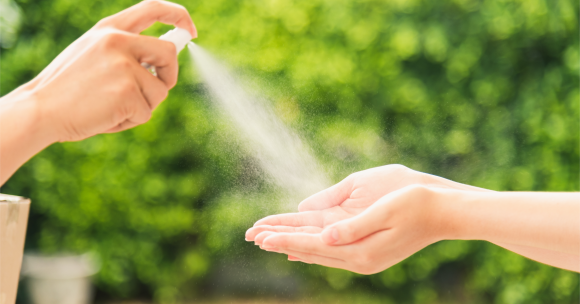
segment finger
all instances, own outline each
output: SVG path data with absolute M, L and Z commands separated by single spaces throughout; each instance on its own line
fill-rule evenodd
M 320 211 L 311 211 L 309 212 L 291 213 L 281 214 L 269 216 L 258 221 L 254 225 L 254 227 L 262 225 L 281 226 L 291 226 L 295 227 L 304 226 L 309 226 L 322 227 L 323 223 L 322 215 Z
M 320 210 L 330 208 L 338 205 L 345 201 L 348 197 L 349 199 L 353 187 L 354 179 L 351 175 L 340 182 L 307 198 L 299 204 L 298 209 L 301 212 L 316 210 Z
M 122 104 L 118 105 L 121 109 L 120 113 L 122 113 L 120 117 L 125 119 L 120 122 L 119 124 L 104 132 L 105 133 L 113 133 L 123 131 L 144 123 L 150 119 L 151 115 L 151 109 L 147 101 L 143 95 L 140 88 L 136 82 L 133 82 L 130 86 L 129 84 L 120 97 L 123 98 Z
M 139 103 L 145 102 L 145 105 L 137 105 L 133 115 L 122 122 L 116 126 L 104 132 L 105 133 L 115 133 L 130 129 L 146 122 L 150 119 L 151 115 L 150 109 L 146 101 L 140 101 Z
M 288 244 L 279 244 L 270 240 L 282 237 L 282 234 L 274 234 L 266 238 L 263 243 L 261 248 L 265 250 L 290 255 L 310 263 L 314 263 L 326 266 L 344 269 L 354 272 L 364 274 L 374 274 L 400 262 L 412 254 L 425 247 L 425 245 L 420 245 L 410 250 L 405 250 L 409 243 L 404 240 L 401 244 L 401 236 L 398 237 L 399 243 L 390 231 L 381 231 L 365 238 L 353 244 L 338 246 L 328 246 L 321 250 Z M 277 247 L 270 247 L 270 245 L 281 245 Z
M 287 259 L 294 261 L 300 261 L 309 264 L 316 264 L 329 267 L 336 268 L 345 269 L 349 270 L 349 264 L 342 260 L 323 256 L 312 254 L 304 253 L 286 249 L 279 249 L 275 252 L 286 254 L 290 257 Z
M 304 253 L 312 254 L 334 258 L 340 258 L 348 255 L 348 248 L 339 246 L 330 246 L 322 242 L 318 234 L 296 233 L 273 233 L 266 236 L 261 243 L 261 249 L 268 250 L 274 248 L 278 250 L 286 249 Z
M 129 52 L 137 59 L 138 63 L 145 62 L 153 66 L 155 66 L 158 78 L 164 82 L 168 89 L 172 88 L 177 83 L 178 69 L 177 54 L 173 43 L 152 37 L 134 35 L 129 47 Z
M 386 195 L 366 210 L 358 215 L 351 218 L 340 221 L 325 228 L 320 235 L 321 239 L 325 244 L 334 245 L 340 245 L 349 244 L 354 242 L 374 233 L 387 229 L 387 205 L 391 195 Z
M 104 132 L 105 133 L 115 133 L 120 132 L 125 130 L 130 129 L 134 127 L 139 125 L 139 124 L 126 120 L 114 127 Z
M 197 30 L 188 12 L 183 6 L 170 2 L 155 0 L 144 1 L 118 13 L 104 19 L 100 24 L 107 26 L 112 26 L 122 30 L 134 33 L 140 33 L 157 21 L 167 24 L 171 24 L 189 31 L 193 38 L 197 38 Z
M 254 239 L 254 243 L 262 248 L 261 245 L 262 247 L 263 240 L 269 236 L 273 235 L 277 232 L 268 231 L 264 231 L 260 233 L 256 235 L 256 236 Z
M 247 230 L 245 237 L 247 241 L 253 241 L 256 235 L 264 231 L 281 232 L 285 232 L 292 233 L 296 232 L 313 233 L 320 233 L 323 229 L 319 227 L 309 226 L 298 227 L 284 226 L 277 226 L 263 225 L 259 226 L 253 227 Z
M 288 255 L 288 260 L 290 261 L 294 261 L 307 262 L 303 260 L 302 260 L 297 257 L 290 255 Z
M 142 93 L 150 107 L 151 110 L 153 110 L 167 97 L 168 93 L 168 88 L 165 83 L 158 78 L 153 75 L 139 64 L 135 63 L 134 69 L 134 74 Z

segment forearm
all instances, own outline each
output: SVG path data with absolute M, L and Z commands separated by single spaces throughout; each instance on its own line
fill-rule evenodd
M 35 94 L 25 85 L 5 96 L 0 99 L 0 186 L 4 184 L 13 173 L 22 165 L 33 156 L 52 143 L 54 137 L 50 129 L 37 109 L 37 103 Z
M 513 192 L 480 192 L 458 191 L 442 191 L 440 196 L 439 205 L 442 221 L 444 239 L 483 240 L 498 244 L 511 244 L 518 246 L 534 247 L 576 256 L 580 256 L 580 193 Z
M 580 256 L 576 255 L 558 252 L 541 248 L 537 248 L 533 247 L 509 244 L 503 243 L 495 243 L 499 246 L 521 255 L 533 260 L 556 267 L 564 269 L 573 271 L 580 272 Z

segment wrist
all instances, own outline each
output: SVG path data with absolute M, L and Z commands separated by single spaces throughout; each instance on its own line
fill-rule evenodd
M 406 201 L 411 204 L 405 204 L 404 208 L 411 210 L 413 214 L 407 218 L 416 218 L 414 225 L 420 229 L 428 244 L 434 243 L 443 240 L 449 239 L 452 228 L 448 220 L 446 194 L 447 189 L 425 186 L 411 186 L 405 191 L 408 195 Z
M 35 91 L 30 89 L 28 85 L 25 85 L 5 96 L 0 99 L 0 181 L 1 185 L 23 164 L 30 158 L 54 142 L 57 138 L 39 108 L 39 98 Z
M 10 125 L 6 126 L 4 132 L 16 132 L 20 134 L 21 138 L 33 146 L 45 147 L 57 141 L 58 137 L 54 127 L 51 122 L 43 111 L 41 106 L 42 98 L 38 91 L 33 89 L 29 89 L 23 86 L 12 93 L 2 98 L 1 105 L 7 104 L 6 113 L 2 114 L 3 118 L 7 119 Z M 6 98 L 9 100 L 4 100 Z
M 470 196 L 477 195 L 478 192 L 435 188 L 431 190 L 432 192 L 432 198 L 433 212 L 436 223 L 435 225 L 439 240 L 449 240 L 468 239 L 465 234 L 468 223 L 467 214 L 464 214 L 462 210 L 469 204 Z

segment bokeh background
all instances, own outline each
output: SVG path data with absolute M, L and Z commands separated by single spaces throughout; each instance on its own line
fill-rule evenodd
M 353 171 L 394 163 L 466 183 L 495 190 L 579 191 L 579 62 L 578 1 L 566 0 L 219 0 L 176 1 L 188 8 L 199 30 L 198 43 L 255 84 L 268 99 L 281 119 L 304 138 L 335 183 Z M 488 243 L 473 241 L 446 241 L 433 244 L 398 265 L 375 275 L 364 276 L 329 268 L 286 261 L 283 255 L 263 252 L 244 241 L 244 232 L 254 221 L 274 210 L 277 189 L 264 178 L 250 153 L 245 153 L 227 120 L 207 98 L 186 51 L 180 54 L 180 80 L 148 124 L 117 134 L 100 135 L 84 141 L 54 144 L 30 160 L 2 187 L 1 192 L 29 197 L 33 200 L 26 243 L 26 251 L 97 253 L 103 266 L 95 278 L 97 302 L 137 300 L 168 303 L 210 298 L 271 299 L 335 303 L 579 303 L 579 275 L 536 263 Z M 0 91 L 3 95 L 33 78 L 62 50 L 102 18 L 130 6 L 137 1 L 3 0 Z M 156 24 L 143 34 L 158 36 L 172 27 Z M 26 302 L 21 291 L 18 302 Z

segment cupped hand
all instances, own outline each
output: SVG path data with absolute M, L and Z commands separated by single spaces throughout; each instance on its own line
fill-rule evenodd
M 444 238 L 448 228 L 439 212 L 438 204 L 441 193 L 466 192 L 466 191 L 444 189 L 440 187 L 431 187 L 412 185 L 393 191 L 379 199 L 359 214 L 336 223 L 325 229 L 322 235 L 308 231 L 298 232 L 278 232 L 266 231 L 259 234 L 256 239 L 264 250 L 287 254 L 290 260 L 319 264 L 325 266 L 344 269 L 363 274 L 370 274 L 382 271 L 401 261 L 427 246 Z M 343 245 L 329 245 L 329 239 L 332 243 L 339 242 L 348 243 Z M 322 228 L 317 227 L 317 232 Z
M 300 203 L 298 213 L 279 214 L 267 217 L 256 222 L 254 226 L 246 232 L 246 240 L 253 241 L 259 246 L 263 240 L 274 233 L 299 233 L 318 234 L 331 225 L 344 220 L 352 218 L 365 211 L 378 202 L 381 197 L 412 185 L 417 185 L 434 188 L 440 188 L 473 191 L 488 191 L 488 190 L 459 183 L 433 175 L 416 171 L 401 165 L 388 165 L 362 171 L 352 174 L 334 186 L 315 194 Z M 365 233 L 373 233 L 366 230 L 346 230 L 342 231 L 329 230 L 322 234 L 323 241 L 329 244 L 347 244 L 355 241 L 365 236 Z
M 157 21 L 177 26 L 188 30 L 194 38 L 198 36 L 195 27 L 186 9 L 177 4 L 158 0 L 149 0 L 140 3 L 115 15 L 105 18 L 68 47 L 44 70 L 25 87 L 34 98 L 43 127 L 50 129 L 55 141 L 77 141 L 100 133 L 115 132 L 127 129 L 143 123 L 150 119 L 152 111 L 166 98 L 169 89 L 176 85 L 178 69 L 175 46 L 171 42 L 163 41 L 153 37 L 139 35 L 139 33 Z M 143 61 L 156 67 L 158 77 L 154 76 L 141 66 Z

